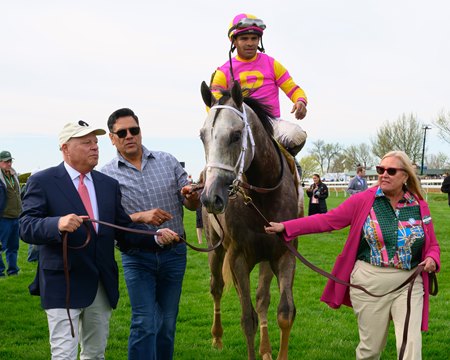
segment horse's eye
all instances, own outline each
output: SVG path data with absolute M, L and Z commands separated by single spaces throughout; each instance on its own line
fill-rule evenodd
M 240 132 L 242 131 L 236 131 L 230 134 L 230 144 L 234 143 L 238 141 L 240 141 L 242 133 Z

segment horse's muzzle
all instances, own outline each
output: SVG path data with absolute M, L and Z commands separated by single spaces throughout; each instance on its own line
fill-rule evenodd
M 217 214 L 223 213 L 226 207 L 228 196 L 225 198 L 219 195 L 214 195 L 210 197 L 202 195 L 201 200 L 206 209 L 208 213 L 212 213 Z
M 227 206 L 229 197 L 229 181 L 223 178 L 215 177 L 215 181 L 206 181 L 200 200 L 205 207 L 208 213 L 219 214 L 224 212 Z

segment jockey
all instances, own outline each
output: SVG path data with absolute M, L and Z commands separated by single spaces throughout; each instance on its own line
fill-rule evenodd
M 273 116 L 274 133 L 275 137 L 294 157 L 303 147 L 306 141 L 307 134 L 299 125 L 280 119 L 279 87 L 281 88 L 294 104 L 292 111 L 297 119 L 303 119 L 306 115 L 307 98 L 305 92 L 295 83 L 287 70 L 275 59 L 265 54 L 262 39 L 263 33 L 266 26 L 263 21 L 250 14 L 240 14 L 235 17 L 230 25 L 228 36 L 231 42 L 228 61 L 216 70 L 212 77 L 211 84 L 211 90 L 217 99 L 221 97 L 221 90 L 228 90 L 236 79 L 239 82 L 244 94 L 259 100 L 268 107 Z M 232 53 L 236 49 L 238 54 L 232 58 Z

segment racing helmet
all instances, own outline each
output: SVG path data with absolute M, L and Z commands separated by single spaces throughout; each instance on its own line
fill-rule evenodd
M 228 36 L 231 42 L 230 50 L 228 54 L 230 67 L 230 74 L 233 83 L 234 81 L 234 76 L 232 64 L 232 53 L 236 48 L 234 42 L 235 38 L 239 35 L 250 34 L 255 34 L 259 36 L 260 42 L 260 46 L 258 46 L 258 51 L 265 52 L 262 39 L 263 32 L 266 26 L 262 20 L 253 15 L 249 14 L 241 13 L 243 14 L 236 15 L 230 24 L 228 32 Z
M 241 13 L 243 14 L 236 15 L 232 21 L 229 27 L 228 34 L 229 39 L 233 40 L 236 36 L 246 34 L 256 34 L 262 37 L 264 29 L 267 27 L 262 20 L 253 15 L 249 14 Z

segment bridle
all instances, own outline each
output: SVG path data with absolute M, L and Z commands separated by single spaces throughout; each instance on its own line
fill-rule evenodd
M 225 105 L 214 105 L 210 110 L 217 109 L 227 109 L 232 111 L 236 113 L 240 118 L 244 124 L 242 135 L 242 142 L 241 151 L 239 155 L 235 165 L 233 166 L 219 162 L 209 162 L 206 164 L 206 168 L 216 168 L 232 172 L 237 174 L 236 180 L 242 181 L 244 171 L 248 168 L 255 155 L 255 144 L 253 134 L 248 122 L 245 106 L 243 106 L 243 110 L 242 112 L 235 108 L 231 106 Z M 248 164 L 244 170 L 245 162 L 245 157 L 248 147 L 248 141 L 250 141 L 251 147 L 251 160 Z
M 240 191 L 240 187 L 262 193 L 267 193 L 276 190 L 282 183 L 284 172 L 284 165 L 283 156 L 280 150 L 279 146 L 273 138 L 271 139 L 277 151 L 281 166 L 280 175 L 276 185 L 273 187 L 260 187 L 247 183 L 244 179 L 244 174 L 250 165 L 254 158 L 256 150 L 256 146 L 251 128 L 248 122 L 246 110 L 244 104 L 242 112 L 234 107 L 227 105 L 215 105 L 210 108 L 212 109 L 226 109 L 235 112 L 240 118 L 244 124 L 242 135 L 242 140 L 241 151 L 235 165 L 233 166 L 219 162 L 208 162 L 205 169 L 216 168 L 231 172 L 237 175 L 232 183 L 230 191 L 230 194 L 235 194 Z M 245 159 L 247 151 L 249 147 L 249 141 L 251 146 L 251 158 L 247 165 L 245 163 Z

